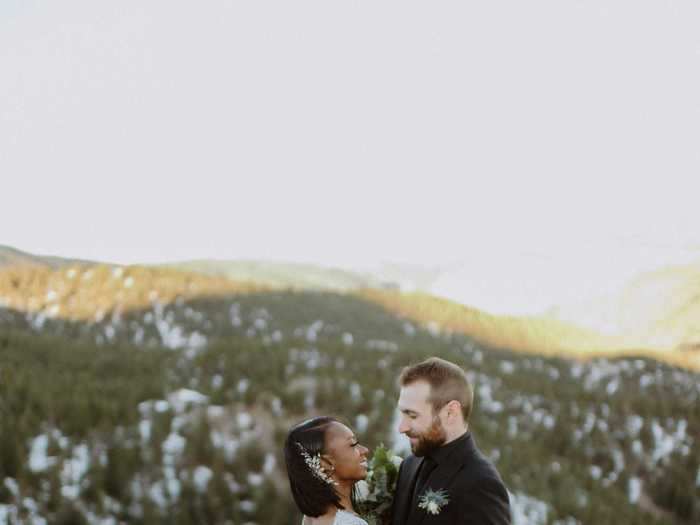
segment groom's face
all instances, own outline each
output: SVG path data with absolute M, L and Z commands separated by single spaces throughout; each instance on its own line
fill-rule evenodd
M 401 416 L 399 431 L 409 438 L 412 451 L 416 456 L 423 456 L 444 444 L 446 440 L 446 433 L 438 414 L 434 413 L 432 405 L 429 401 L 430 393 L 430 385 L 424 381 L 417 381 L 401 388 L 398 406 Z

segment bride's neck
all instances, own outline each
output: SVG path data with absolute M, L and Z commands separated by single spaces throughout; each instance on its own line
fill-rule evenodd
M 353 482 L 348 482 L 344 483 L 340 483 L 336 488 L 337 491 L 340 497 L 340 503 L 345 510 L 350 511 L 354 511 L 352 504 L 351 497 L 352 490 L 353 486 Z
M 340 499 L 339 504 L 348 512 L 354 512 L 354 509 L 352 505 L 351 495 L 353 486 L 353 483 L 341 483 L 335 487 Z M 316 518 L 305 517 L 303 523 L 305 525 L 313 525 L 317 523 L 323 523 L 330 518 L 334 518 L 339 509 L 335 506 L 331 505 L 323 516 Z

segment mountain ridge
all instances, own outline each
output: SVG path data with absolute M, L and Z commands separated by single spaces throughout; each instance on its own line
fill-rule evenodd
M 46 266 L 52 268 L 57 268 L 79 264 L 82 265 L 91 265 L 96 263 L 92 261 L 54 256 L 33 254 L 5 245 L 0 245 L 0 269 L 13 266 L 21 266 L 25 265 L 40 266 Z
M 556 355 L 577 359 L 605 355 L 641 355 L 693 370 L 700 370 L 700 270 L 692 266 L 681 271 L 671 268 L 641 276 L 626 289 L 618 311 L 628 314 L 645 294 L 653 299 L 660 288 L 670 298 L 660 307 L 651 302 L 652 317 L 643 325 L 645 330 L 632 330 L 609 333 L 574 321 L 576 317 L 560 311 L 541 316 L 512 316 L 496 315 L 421 291 L 407 292 L 400 290 L 400 284 L 388 282 L 365 274 L 311 265 L 253 261 L 194 261 L 144 266 L 121 266 L 67 259 L 46 258 L 3 247 L 4 260 L 14 264 L 0 265 L 0 305 L 49 317 L 85 320 L 147 307 L 155 301 L 165 304 L 178 300 L 227 294 L 242 294 L 268 290 L 308 290 L 331 291 L 356 295 L 401 316 L 426 326 L 467 335 L 489 346 L 542 355 Z M 591 305 L 588 312 L 605 311 L 600 305 Z M 669 282 L 667 286 L 659 288 L 658 282 Z M 634 326 L 631 320 L 625 326 Z

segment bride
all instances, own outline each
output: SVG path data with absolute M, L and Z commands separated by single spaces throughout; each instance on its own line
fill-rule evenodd
M 302 525 L 368 525 L 366 521 L 356 514 L 353 507 L 355 483 L 367 477 L 367 448 L 359 444 L 353 432 L 345 425 L 334 418 L 325 416 L 311 419 L 294 426 L 288 433 L 284 447 L 284 452 L 292 495 L 299 509 L 304 515 Z

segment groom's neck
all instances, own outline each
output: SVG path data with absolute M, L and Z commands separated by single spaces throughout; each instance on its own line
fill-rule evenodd
M 458 439 L 468 432 L 468 423 L 463 425 L 459 425 L 454 428 L 446 429 L 446 439 L 443 446 L 448 444 Z

